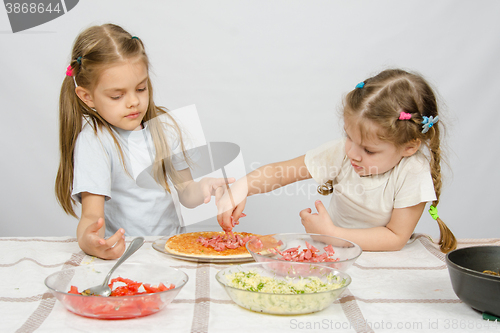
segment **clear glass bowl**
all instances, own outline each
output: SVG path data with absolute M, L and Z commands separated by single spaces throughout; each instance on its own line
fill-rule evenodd
M 161 310 L 174 299 L 188 280 L 188 276 L 182 271 L 163 265 L 144 263 L 125 263 L 118 267 L 110 279 L 120 277 L 156 286 L 161 282 L 168 287 L 172 283 L 175 288 L 161 292 L 129 296 L 113 296 L 109 297 L 95 296 L 86 296 L 68 293 L 71 286 L 76 286 L 80 292 L 87 288 L 101 284 L 115 262 L 80 266 L 59 271 L 48 276 L 45 280 L 45 284 L 58 300 L 70 311 L 82 316 L 103 319 L 121 319 L 132 318 L 150 315 Z
M 282 233 L 278 234 L 267 235 L 254 238 L 247 242 L 246 247 L 256 262 L 271 262 L 275 261 L 284 262 L 289 262 L 281 258 L 281 255 L 271 252 L 270 249 L 276 249 L 280 251 L 300 246 L 300 250 L 307 249 L 306 242 L 318 249 L 320 254 L 325 252 L 324 247 L 331 245 L 335 251 L 333 257 L 339 261 L 331 262 L 319 262 L 314 264 L 326 266 L 344 272 L 353 264 L 362 253 L 362 249 L 356 244 L 347 240 L 330 236 L 318 234 L 304 234 Z
M 244 308 L 257 312 L 279 315 L 293 315 L 311 313 L 323 310 L 330 305 L 338 298 L 351 282 L 351 277 L 346 273 L 335 270 L 329 267 L 314 264 L 293 262 L 275 262 L 256 263 L 233 266 L 219 271 L 216 275 L 216 279 L 225 289 L 229 296 L 235 303 Z M 320 279 L 322 283 L 333 286 L 331 290 L 308 293 L 287 294 L 245 290 L 233 287 L 230 280 L 229 275 L 236 272 L 255 272 L 262 276 L 271 277 L 275 280 L 279 281 L 283 280 L 287 282 L 299 282 L 301 278 L 316 277 Z

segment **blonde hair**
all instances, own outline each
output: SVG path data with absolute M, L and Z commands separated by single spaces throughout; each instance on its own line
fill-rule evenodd
M 398 69 L 384 70 L 377 75 L 366 80 L 358 87 L 348 93 L 344 101 L 343 114 L 346 119 L 356 117 L 362 135 L 370 135 L 367 127 L 374 123 L 378 125 L 380 131 L 376 134 L 379 139 L 393 143 L 397 147 L 401 147 L 410 142 L 419 140 L 429 149 L 431 174 L 437 199 L 431 203 L 434 207 L 438 206 L 442 186 L 441 173 L 441 165 L 440 132 L 441 122 L 434 124 L 426 133 L 422 133 L 422 125 L 423 117 L 438 117 L 437 99 L 431 87 L 422 76 Z M 440 247 L 442 252 L 446 253 L 456 248 L 456 240 L 454 235 L 442 220 L 438 216 L 437 220 L 440 231 Z M 330 193 L 331 183 L 320 186 L 320 193 L 326 195 Z M 401 112 L 410 113 L 412 118 L 402 121 L 398 119 Z
M 70 65 L 73 76 L 66 76 L 62 84 L 59 103 L 59 134 L 60 162 L 55 184 L 56 197 L 65 212 L 70 215 L 77 217 L 74 209 L 76 202 L 71 196 L 73 186 L 74 150 L 76 142 L 84 121 L 91 125 L 96 135 L 98 130 L 107 130 L 111 135 L 119 152 L 122 164 L 126 171 L 123 152 L 111 125 L 96 112 L 87 106 L 75 93 L 75 83 L 91 91 L 95 88 L 100 76 L 103 71 L 116 63 L 131 59 L 140 59 L 149 70 L 149 61 L 142 41 L 138 38 L 131 35 L 121 27 L 113 24 L 105 24 L 100 26 L 94 26 L 85 30 L 76 38 L 72 52 Z M 168 126 L 177 132 L 186 162 L 191 163 L 186 153 L 180 130 L 176 122 L 168 113 L 166 109 L 155 105 L 153 99 L 153 90 L 150 80 L 148 80 L 149 104 L 143 120 L 148 123 L 156 153 L 155 160 L 153 164 L 153 177 L 167 191 L 171 192 L 167 181 L 169 177 L 174 184 L 180 184 L 180 176 L 173 166 L 171 159 L 171 149 L 164 134 L 164 127 Z M 164 115 L 170 119 L 173 125 L 168 125 L 159 120 L 159 115 Z

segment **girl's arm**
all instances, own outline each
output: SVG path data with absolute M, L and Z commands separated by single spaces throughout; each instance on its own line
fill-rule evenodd
M 210 177 L 203 178 L 198 182 L 193 181 L 191 173 L 189 168 L 178 171 L 183 181 L 175 186 L 178 192 L 180 202 L 187 208 L 194 208 L 203 203 L 208 203 L 210 200 L 212 195 L 218 196 L 222 195 L 224 188 L 229 184 L 234 182 L 235 178 L 228 178 L 227 180 L 223 178 L 208 178 Z
M 233 217 L 234 221 L 238 221 L 245 206 L 246 198 L 248 196 L 261 193 L 266 193 L 295 182 L 302 180 L 310 179 L 311 176 L 304 162 L 305 154 L 296 158 L 286 161 L 265 165 L 251 172 L 244 177 L 235 182 L 217 203 L 218 209 L 218 221 L 222 228 L 228 231 L 232 229 L 231 217 Z
M 104 259 L 115 259 L 120 257 L 123 253 L 125 249 L 124 230 L 120 229 L 112 236 L 104 240 L 105 231 L 104 210 L 104 204 L 105 196 L 93 194 L 86 192 L 82 192 L 82 214 L 77 229 L 77 239 L 81 249 L 88 254 Z
M 302 222 L 307 233 L 316 233 L 325 234 L 349 240 L 359 245 L 364 251 L 396 251 L 403 248 L 411 236 L 423 212 L 426 203 L 423 202 L 411 207 L 394 209 L 389 223 L 384 227 L 378 227 L 362 229 L 355 229 L 343 228 L 335 226 L 331 220 L 327 210 L 319 199 L 315 204 L 318 211 L 318 213 L 311 214 L 311 209 L 309 208 L 300 212 Z

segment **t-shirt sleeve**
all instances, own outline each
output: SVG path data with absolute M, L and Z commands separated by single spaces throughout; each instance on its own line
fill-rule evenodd
M 394 203 L 394 208 L 404 208 L 413 206 L 423 202 L 428 202 L 436 200 L 436 196 L 433 181 L 431 176 L 429 163 L 422 153 L 417 153 L 417 154 L 406 159 L 396 167 L 399 174 L 396 181 L 396 187 Z
M 322 184 L 329 180 L 334 180 L 339 175 L 345 155 L 345 142 L 344 138 L 339 140 L 331 141 L 307 152 L 305 156 L 305 164 L 312 177 L 317 183 Z
M 102 144 L 99 137 L 94 134 L 93 130 L 83 131 L 79 135 L 75 146 L 74 155 L 74 172 L 72 198 L 81 203 L 81 193 L 86 192 L 105 196 L 108 201 L 111 197 L 111 159 Z

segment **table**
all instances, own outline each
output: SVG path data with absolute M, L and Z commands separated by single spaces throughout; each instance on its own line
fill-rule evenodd
M 150 316 L 126 320 L 98 320 L 82 317 L 67 311 L 61 303 L 54 298 L 43 283 L 46 276 L 64 268 L 80 265 L 89 265 L 103 261 L 85 254 L 79 248 L 75 238 L 66 237 L 18 238 L 0 238 L 0 307 L 2 332 L 267 332 L 453 332 L 500 331 L 500 323 L 483 320 L 481 314 L 461 302 L 453 292 L 445 261 L 445 255 L 440 252 L 436 244 L 426 235 L 416 234 L 400 252 L 364 252 L 347 273 L 352 277 L 353 282 L 339 300 L 323 311 L 301 316 L 276 316 L 257 313 L 246 310 L 234 304 L 215 279 L 216 272 L 227 265 L 196 263 L 174 259 L 153 249 L 151 245 L 159 237 L 146 237 L 146 244 L 128 260 L 134 262 L 166 263 L 187 273 L 189 281 L 173 302 L 160 312 Z M 460 239 L 459 247 L 482 245 L 500 245 L 500 239 Z

